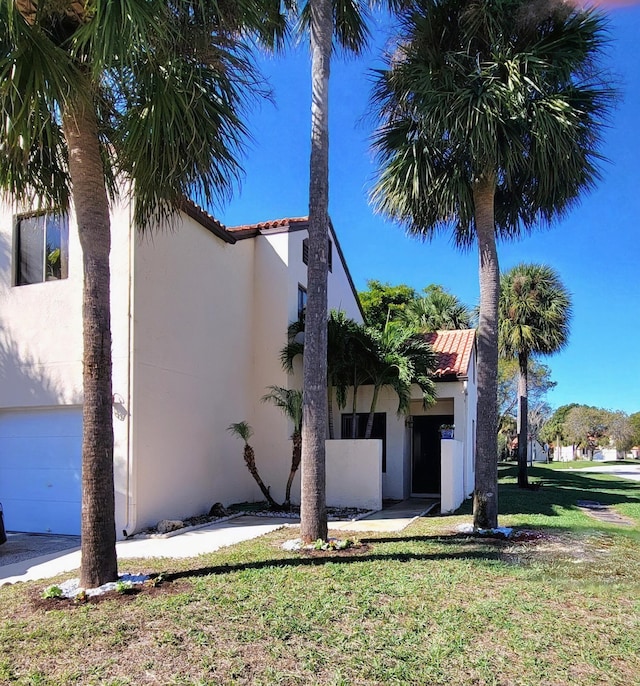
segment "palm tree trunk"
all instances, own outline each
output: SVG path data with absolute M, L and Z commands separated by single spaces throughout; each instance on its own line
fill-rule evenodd
M 527 469 L 528 424 L 528 355 L 525 353 L 520 353 L 518 357 L 519 363 L 518 396 L 518 411 L 517 418 L 518 440 L 518 486 L 521 488 L 529 488 Z
M 329 439 L 333 441 L 335 433 L 334 429 L 333 406 L 333 386 L 327 383 L 327 400 L 328 422 L 328 427 Z
M 285 499 L 285 506 L 290 508 L 291 500 L 291 489 L 294 478 L 299 468 L 301 461 L 302 440 L 300 431 L 295 431 L 292 436 L 293 447 L 292 448 L 292 459 L 290 471 L 286 486 Z
M 276 510 L 282 509 L 275 501 L 271 495 L 269 490 L 261 479 L 256 465 L 254 449 L 247 443 L 246 443 L 244 448 L 243 455 L 245 462 L 250 473 L 256 482 L 269 504 L 271 509 Z
M 374 385 L 373 395 L 366 427 L 364 439 L 370 439 L 372 431 L 374 418 L 380 387 L 376 385 Z
M 328 113 L 330 61 L 332 48 L 332 0 L 309 0 L 312 67 L 311 143 L 309 217 L 309 252 L 307 286 L 308 294 L 305 325 L 305 354 L 303 360 L 303 384 L 304 394 L 303 419 L 301 510 L 301 540 L 306 543 L 319 539 L 326 540 L 328 534 L 325 487 L 325 449 L 327 410 L 327 295 L 328 201 L 329 150 Z
M 80 586 L 94 588 L 117 579 L 113 453 L 112 374 L 110 316 L 110 217 L 98 136 L 96 116 L 89 102 L 83 102 L 65 112 L 63 127 L 69 153 L 69 166 L 78 231 L 83 254 L 84 277 L 83 296 L 83 395 L 82 504 Z M 89 85 L 84 93 L 91 93 Z
M 357 402 L 357 396 L 358 386 L 355 371 L 354 372 L 354 380 L 352 394 L 352 412 L 351 435 L 351 439 L 356 439 L 358 432 Z
M 476 469 L 473 514 L 474 528 L 495 528 L 497 524 L 498 504 L 497 481 L 497 386 L 498 360 L 498 328 L 499 270 L 495 234 L 494 204 L 495 186 L 495 173 L 490 173 L 482 176 L 474 185 L 475 220 L 479 252 L 480 305 L 478 333 L 478 387 L 476 461 Z

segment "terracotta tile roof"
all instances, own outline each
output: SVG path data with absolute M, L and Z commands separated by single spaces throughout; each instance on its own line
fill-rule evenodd
M 206 229 L 226 242 L 231 244 L 235 243 L 237 239 L 230 233 L 223 224 L 216 219 L 203 208 L 188 197 L 184 196 L 180 205 L 180 209 Z
M 439 378 L 451 377 L 462 378 L 467 377 L 475 340 L 475 329 L 466 329 L 464 330 L 443 330 L 431 333 L 425 334 L 425 338 L 432 346 L 437 356 L 438 364 L 435 376 Z
M 302 228 L 302 225 L 308 224 L 308 217 L 296 217 L 292 218 L 285 218 L 261 222 L 253 224 L 248 224 L 231 227 L 227 227 L 228 232 L 236 233 L 243 237 L 251 235 L 255 235 L 259 232 L 277 229 L 283 229 L 287 230 L 294 227 Z

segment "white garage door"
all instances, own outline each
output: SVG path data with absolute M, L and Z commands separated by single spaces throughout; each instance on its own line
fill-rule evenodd
M 0 502 L 3 506 L 6 529 L 10 531 L 68 534 L 80 534 L 81 496 L 82 409 L 76 407 L 43 410 L 15 411 L 0 412 Z

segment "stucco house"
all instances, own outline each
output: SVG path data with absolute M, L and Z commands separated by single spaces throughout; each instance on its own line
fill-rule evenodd
M 121 203 L 112 209 L 111 291 L 113 363 L 114 457 L 117 534 L 120 538 L 167 518 L 180 518 L 208 510 L 212 504 L 261 499 L 241 457 L 242 444 L 225 430 L 231 422 L 246 420 L 252 425 L 259 468 L 276 499 L 282 499 L 289 466 L 291 427 L 276 407 L 260 402 L 267 386 L 300 387 L 300 380 L 283 372 L 279 359 L 288 324 L 297 319 L 306 302 L 306 218 L 285 219 L 227 229 L 196 205 L 186 203 L 178 221 L 141 239 L 132 227 L 130 206 Z M 9 205 L 0 206 L 0 495 L 8 530 L 78 534 L 80 526 L 82 363 L 82 259 L 73 213 L 67 218 L 18 211 Z M 423 434 L 424 413 L 416 406 L 412 424 L 388 411 L 384 466 L 379 442 L 369 452 L 377 462 L 378 497 L 402 497 L 416 489 L 437 490 L 435 485 L 419 482 L 421 470 L 411 466 L 410 446 Z M 475 429 L 462 414 L 463 401 L 475 419 L 475 409 L 466 399 L 475 357 L 455 348 L 459 367 L 442 370 L 438 405 L 425 415 L 453 417 L 457 439 L 451 443 L 455 456 L 467 450 L 453 445 L 472 437 Z M 328 305 L 362 322 L 360 305 L 336 235 L 331 228 Z M 327 448 L 335 465 L 344 465 L 347 442 L 337 451 Z M 472 477 L 465 470 L 465 494 Z
M 409 415 L 397 416 L 397 398 L 391 389 L 383 388 L 378 402 L 372 438 L 383 439 L 382 478 L 382 492 L 384 498 L 400 500 L 412 496 L 434 496 L 440 498 L 442 512 L 448 512 L 457 508 L 465 498 L 473 492 L 475 481 L 475 448 L 477 405 L 477 382 L 476 373 L 477 355 L 475 329 L 464 330 L 440 331 L 425 335 L 437 356 L 437 367 L 435 375 L 437 403 L 424 409 L 419 388 L 413 385 Z M 364 429 L 371 401 L 372 388 L 365 385 L 358 392 L 359 422 Z M 343 437 L 351 435 L 351 414 L 343 414 L 339 419 Z

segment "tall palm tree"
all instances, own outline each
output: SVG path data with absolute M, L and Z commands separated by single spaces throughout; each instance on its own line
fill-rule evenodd
M 117 196 L 116 175 L 127 177 L 135 225 L 142 230 L 173 220 L 187 195 L 208 204 L 228 196 L 239 174 L 238 158 L 246 131 L 240 118 L 249 92 L 260 92 L 246 45 L 237 38 L 248 23 L 264 40 L 280 36 L 273 1 L 231 0 L 216 3 L 205 0 L 118 0 L 0 0 L 0 187 L 20 204 L 34 203 L 41 208 L 64 213 L 74 206 L 84 265 L 83 313 L 84 331 L 81 585 L 93 588 L 118 577 L 115 545 L 109 270 L 110 232 L 109 201 Z
M 364 437 L 368 440 L 371 436 L 376 407 L 380 390 L 385 386 L 391 387 L 398 397 L 398 414 L 407 413 L 411 397 L 411 387 L 414 382 L 421 388 L 424 408 L 434 403 L 436 398 L 435 386 L 432 379 L 436 367 L 435 356 L 431 347 L 424 338 L 417 335 L 415 329 L 406 326 L 400 322 L 391 321 L 380 331 L 369 329 L 369 334 L 374 344 L 375 358 L 368 370 L 370 381 L 373 385 L 372 399 Z
M 291 490 L 292 484 L 301 462 L 302 436 L 301 437 L 302 421 L 302 391 L 297 389 L 287 389 L 283 387 L 275 386 L 268 386 L 269 392 L 262 397 L 262 402 L 270 402 L 280 409 L 287 419 L 293 423 L 292 442 L 292 455 L 290 473 L 286 483 L 284 507 L 289 509 L 291 505 Z
M 448 292 L 441 286 L 432 284 L 424 289 L 425 295 L 408 302 L 401 311 L 400 318 L 408 325 L 425 332 L 432 332 L 440 330 L 465 329 L 471 328 L 473 316 L 471 310 L 453 294 Z
M 364 19 L 364 4 L 359 0 L 308 0 L 303 9 L 303 17 L 308 24 L 310 34 L 312 95 L 311 104 L 311 141 L 309 207 L 309 249 L 307 283 L 308 294 L 305 327 L 305 354 L 303 360 L 303 391 L 304 405 L 301 501 L 301 537 L 304 543 L 327 538 L 325 451 L 327 404 L 326 384 L 327 344 L 327 254 L 329 231 L 329 83 L 331 57 L 335 37 L 337 45 L 356 54 L 363 48 L 367 35 Z
M 517 419 L 518 443 L 518 484 L 520 488 L 528 488 L 527 465 L 528 423 L 528 378 L 529 360 L 532 355 L 550 355 L 564 348 L 568 342 L 571 313 L 571 298 L 558 273 L 551 266 L 540 264 L 519 264 L 501 276 L 499 307 L 499 346 L 501 355 L 507 359 L 517 359 L 519 369 Z
M 598 147 L 601 125 L 615 94 L 597 72 L 597 61 L 605 41 L 604 20 L 595 10 L 580 10 L 567 4 L 545 0 L 416 0 L 399 14 L 399 45 L 377 77 L 373 100 L 381 116 L 374 142 L 381 170 L 372 198 L 377 210 L 403 223 L 412 234 L 429 239 L 442 230 L 452 230 L 454 243 L 462 249 L 476 243 L 479 255 L 480 304 L 478 334 L 478 404 L 476 482 L 474 497 L 474 527 L 497 526 L 497 389 L 499 272 L 496 239 L 514 237 L 567 212 L 597 179 Z

